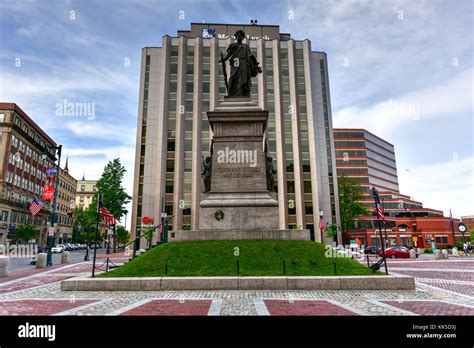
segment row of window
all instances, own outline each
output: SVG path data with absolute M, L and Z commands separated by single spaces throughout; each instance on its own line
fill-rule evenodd
M 35 193 L 36 194 L 41 195 L 43 192 L 43 187 L 27 179 L 15 174 L 15 176 L 12 172 L 8 171 L 7 170 L 5 177 L 7 182 L 21 188 Z

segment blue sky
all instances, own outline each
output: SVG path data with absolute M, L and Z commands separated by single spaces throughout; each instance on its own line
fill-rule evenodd
M 451 207 L 455 216 L 474 214 L 473 95 L 473 3 L 469 0 L 390 1 L 386 0 L 364 1 L 151 1 L 137 0 L 91 1 L 28 1 L 0 0 L 0 100 L 16 103 L 55 139 L 69 155 L 70 168 L 74 177 L 98 178 L 108 160 L 120 157 L 128 170 L 125 185 L 131 193 L 138 100 L 140 54 L 142 46 L 160 46 L 163 34 L 175 35 L 178 29 L 189 29 L 190 22 L 249 23 L 250 19 L 257 19 L 262 24 L 280 24 L 282 32 L 290 32 L 295 39 L 310 38 L 313 50 L 328 52 L 333 119 L 335 127 L 365 128 L 395 145 L 401 191 L 430 207 L 448 212 Z M 57 115 L 56 104 L 65 101 L 95 105 L 95 117 Z

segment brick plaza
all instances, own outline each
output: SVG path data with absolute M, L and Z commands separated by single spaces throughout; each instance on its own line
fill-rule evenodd
M 447 260 L 388 260 L 389 272 L 414 276 L 416 281 L 416 291 L 272 291 L 268 290 L 252 291 L 60 291 L 60 282 L 65 279 L 80 276 L 90 276 L 91 263 L 85 262 L 54 267 L 46 270 L 29 269 L 12 273 L 9 277 L 0 279 L 0 315 L 115 315 L 128 316 L 139 315 L 182 316 L 195 315 L 199 316 L 216 315 L 263 315 L 282 316 L 287 315 L 334 316 L 387 315 L 393 316 L 442 315 L 465 316 L 474 314 L 474 260 L 458 258 Z

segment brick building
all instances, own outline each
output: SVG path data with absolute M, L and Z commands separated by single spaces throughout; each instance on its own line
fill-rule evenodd
M 22 224 L 31 224 L 38 230 L 37 243 L 45 246 L 47 235 L 47 221 L 50 211 L 46 204 L 42 211 L 33 218 L 28 208 L 29 204 L 36 195 L 39 199 L 43 192 L 43 185 L 45 177 L 45 169 L 52 166 L 56 159 L 54 148 L 56 144 L 19 106 L 13 103 L 0 103 L 0 161 L 1 165 L 0 180 L 0 210 L 1 214 L 0 229 L 0 242 L 3 243 L 15 239 L 15 229 Z M 49 149 L 48 156 L 44 161 L 40 155 L 45 148 Z
M 372 213 L 374 209 L 374 201 L 370 194 L 370 188 L 375 187 L 379 192 L 386 218 L 386 233 L 389 245 L 403 245 L 424 248 L 430 245 L 430 241 L 435 241 L 438 246 L 453 245 L 453 236 L 449 217 L 444 217 L 442 211 L 423 207 L 422 203 L 414 200 L 410 197 L 399 192 L 398 180 L 394 145 L 363 129 L 334 129 L 334 134 L 336 154 L 336 168 L 338 177 L 344 176 L 353 178 L 359 181 L 363 195 L 361 201 Z M 343 234 L 344 243 L 359 237 L 363 245 L 380 245 L 380 238 L 378 232 L 378 224 L 375 214 L 368 216 L 362 216 L 357 218 L 354 229 Z M 456 227 L 460 219 L 455 219 L 454 229 L 456 241 L 462 241 L 462 236 Z

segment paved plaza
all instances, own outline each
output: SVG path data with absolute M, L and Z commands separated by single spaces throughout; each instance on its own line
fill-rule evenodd
M 302 315 L 319 316 L 323 315 L 346 316 L 371 315 L 409 316 L 424 315 L 450 315 L 459 316 L 474 315 L 474 258 L 454 258 L 447 260 L 388 260 L 389 272 L 414 276 L 416 281 L 416 290 L 408 291 L 273 291 L 266 290 L 256 291 L 60 291 L 60 282 L 65 279 L 90 276 L 91 262 L 82 262 L 65 265 L 56 265 L 46 270 L 32 268 L 11 273 L 9 277 L 0 279 L 0 315 L 117 315 L 122 316 L 145 315 L 195 315 L 199 316 L 214 315 L 270 315 L 275 316 Z

